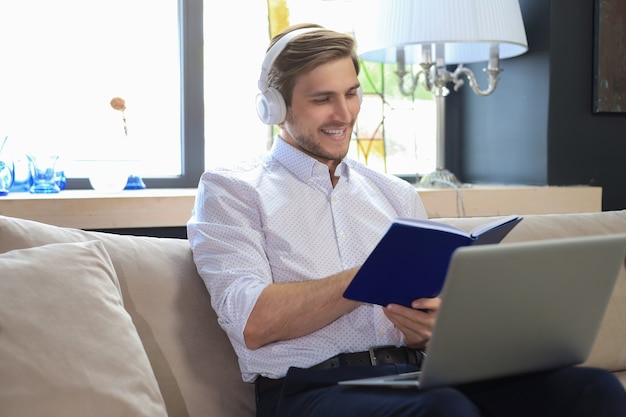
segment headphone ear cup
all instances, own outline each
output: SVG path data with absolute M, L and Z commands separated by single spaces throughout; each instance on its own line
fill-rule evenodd
M 281 124 L 286 118 L 286 105 L 282 96 L 278 90 L 270 86 L 265 92 L 258 94 L 256 99 L 257 113 L 263 123 L 269 125 Z
M 286 105 L 282 96 L 278 90 L 270 86 L 265 92 L 258 94 L 256 99 L 257 113 L 261 121 L 265 124 L 270 125 L 274 125 L 282 123 L 286 117 Z M 363 99 L 363 92 L 361 86 L 357 89 L 357 93 L 360 103 Z

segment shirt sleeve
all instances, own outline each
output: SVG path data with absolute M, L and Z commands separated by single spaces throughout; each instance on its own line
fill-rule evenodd
M 428 215 L 417 190 L 414 185 L 397 177 L 388 174 L 385 178 L 386 184 L 379 184 L 379 189 L 384 193 L 388 201 L 395 201 L 397 209 L 397 217 L 405 217 L 419 219 L 427 219 Z
M 192 215 L 187 225 L 188 237 L 196 266 L 210 294 L 212 305 L 217 314 L 219 323 L 234 343 L 239 343 L 244 347 L 243 331 L 248 318 L 260 294 L 272 281 L 270 268 L 265 252 L 261 220 L 259 212 L 255 209 L 258 205 L 256 189 L 249 184 L 234 177 L 214 172 L 206 172 L 201 179 Z

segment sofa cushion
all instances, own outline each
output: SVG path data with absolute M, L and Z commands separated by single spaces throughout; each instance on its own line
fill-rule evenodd
M 502 244 L 510 242 L 536 240 L 616 233 L 626 233 L 626 210 L 593 213 L 555 214 L 537 215 L 526 215 L 522 221 L 503 239 Z M 614 371 L 626 371 L 626 268 L 622 266 L 610 301 L 597 338 L 590 355 L 584 365 L 595 366 Z M 494 218 L 460 218 L 458 219 L 440 219 L 439 221 L 454 225 L 468 231 L 472 228 Z
M 153 417 L 166 416 L 164 403 L 148 359 L 131 319 L 123 306 L 118 281 L 109 257 L 101 242 L 93 241 L 84 243 L 52 244 L 35 248 L 11 251 L 0 255 L 0 367 L 0 401 L 3 416 L 98 416 L 127 415 Z
M 206 289 L 195 268 L 188 242 L 182 239 L 157 238 L 119 235 L 62 228 L 26 220 L 0 216 L 0 253 L 13 249 L 27 248 L 57 242 L 75 242 L 98 240 L 102 242 L 110 256 L 120 283 L 125 307 L 131 316 L 148 356 L 156 377 L 170 417 L 187 416 L 225 416 L 250 417 L 255 415 L 254 386 L 242 381 L 236 356 L 225 334 L 219 326 Z

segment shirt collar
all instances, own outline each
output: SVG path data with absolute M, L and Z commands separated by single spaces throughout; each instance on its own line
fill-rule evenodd
M 279 162 L 297 177 L 305 182 L 323 172 L 328 176 L 328 167 L 324 164 L 289 144 L 277 135 L 275 137 L 271 152 L 272 158 Z M 349 166 L 346 162 L 346 158 L 344 158 L 337 167 L 335 175 L 343 177 L 349 178 Z

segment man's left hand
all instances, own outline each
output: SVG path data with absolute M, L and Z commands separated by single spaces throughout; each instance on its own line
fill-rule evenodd
M 383 309 L 385 315 L 404 336 L 406 345 L 409 347 L 417 349 L 425 349 L 427 342 L 430 340 L 435 322 L 437 312 L 441 302 L 441 298 L 421 298 L 413 301 L 411 307 L 408 307 L 396 304 L 390 304 Z

